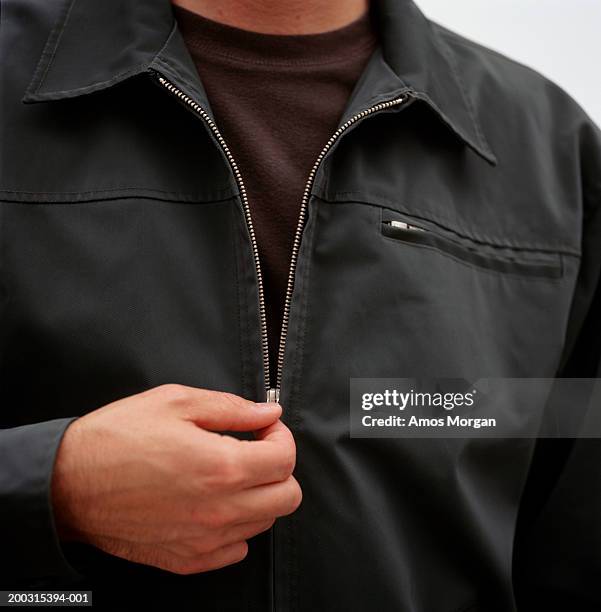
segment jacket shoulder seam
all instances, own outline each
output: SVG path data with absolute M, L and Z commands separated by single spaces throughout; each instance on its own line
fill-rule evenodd
M 462 35 L 437 23 L 434 23 L 440 37 L 450 46 L 456 45 L 474 51 L 478 51 L 497 58 L 507 63 L 524 70 L 547 83 L 559 87 L 554 81 L 538 70 L 502 52 L 487 46 Z

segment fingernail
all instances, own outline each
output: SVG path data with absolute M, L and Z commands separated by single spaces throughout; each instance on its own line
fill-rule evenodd
M 258 410 L 263 411 L 273 412 L 277 409 L 281 410 L 281 406 L 277 403 L 273 402 L 263 402 L 261 403 L 256 403 L 256 406 Z

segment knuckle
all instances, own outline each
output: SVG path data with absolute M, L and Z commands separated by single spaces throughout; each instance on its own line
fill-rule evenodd
M 238 457 L 233 445 L 221 453 L 216 464 L 215 477 L 215 483 L 218 488 L 237 489 L 241 487 L 244 481 L 244 471 Z
M 213 530 L 217 530 L 226 526 L 232 522 L 231 511 L 220 505 L 214 505 L 213 507 L 205 509 L 199 516 L 199 523 L 208 529 Z
M 236 408 L 243 409 L 247 408 L 251 402 L 241 397 L 231 393 L 225 392 L 220 392 L 220 397 L 224 400 L 224 404 L 229 404 Z
M 287 446 L 284 448 L 279 449 L 277 454 L 273 459 L 273 466 L 272 468 L 275 481 L 284 482 L 290 478 L 296 466 L 296 452 L 294 446 Z
M 192 399 L 192 394 L 190 388 L 176 383 L 169 383 L 156 388 L 155 390 L 165 402 L 173 406 L 188 406 Z
M 275 518 L 269 520 L 267 520 L 257 525 L 255 530 L 255 534 L 259 534 L 267 531 L 272 528 L 275 523 Z
M 300 506 L 303 497 L 302 490 L 299 484 L 295 479 L 291 479 L 291 482 L 289 496 L 290 511 L 293 512 Z
M 205 495 L 218 494 L 223 492 L 242 488 L 245 478 L 244 468 L 239 459 L 239 455 L 234 444 L 229 444 L 225 436 L 219 446 L 213 450 L 209 457 L 204 452 L 199 458 L 198 464 L 195 469 L 197 485 L 197 490 L 202 491 Z
M 296 462 L 296 454 L 295 449 L 291 446 L 284 454 L 282 458 L 282 471 L 285 479 L 289 477 L 293 472 L 295 468 Z
M 199 523 L 203 526 L 209 529 L 217 529 L 221 527 L 225 524 L 221 513 L 215 510 L 206 510 L 199 516 Z

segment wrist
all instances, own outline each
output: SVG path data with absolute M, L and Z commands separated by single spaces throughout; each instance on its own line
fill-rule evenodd
M 72 541 L 80 539 L 77 526 L 78 522 L 76 514 L 77 504 L 75 500 L 77 488 L 76 484 L 77 472 L 76 468 L 77 442 L 79 425 L 78 421 L 75 421 L 66 429 L 56 454 L 51 483 L 51 503 L 55 526 L 59 539 L 63 541 Z

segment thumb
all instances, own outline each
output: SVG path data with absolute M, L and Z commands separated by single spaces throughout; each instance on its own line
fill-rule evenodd
M 187 417 L 197 425 L 211 431 L 252 431 L 270 426 L 279 419 L 282 411 L 280 405 L 272 402 L 266 403 L 256 403 L 233 394 L 202 390 L 196 390 L 199 392 L 193 395 L 187 410 Z

